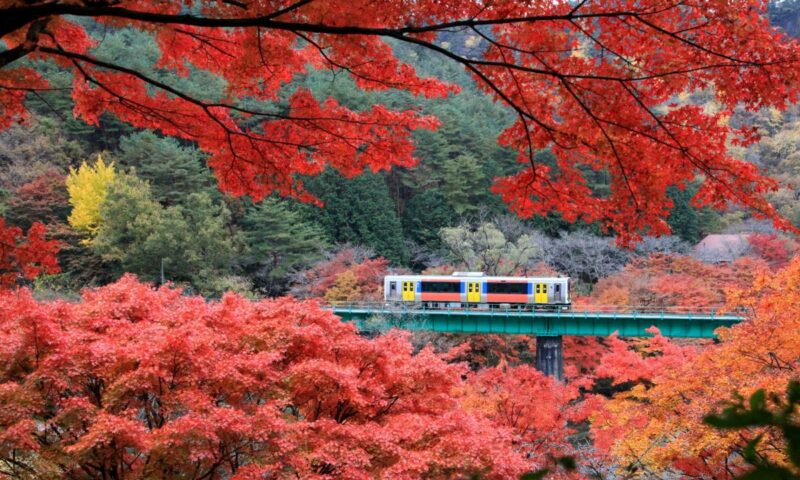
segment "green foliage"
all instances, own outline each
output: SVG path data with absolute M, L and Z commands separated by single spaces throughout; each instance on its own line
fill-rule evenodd
M 125 270 L 155 279 L 160 265 L 160 255 L 153 259 L 151 255 L 140 256 L 145 253 L 150 253 L 150 248 L 143 247 L 161 221 L 162 208 L 153 198 L 148 184 L 133 175 L 123 173 L 113 184 L 106 200 L 101 207 L 100 213 L 103 224 L 95 239 L 93 247 L 106 260 L 120 262 Z
M 342 75 L 336 76 L 324 71 L 315 71 L 298 78 L 297 82 L 311 89 L 319 99 L 331 96 L 344 105 L 355 110 L 364 110 L 376 104 L 383 104 L 390 108 L 403 109 L 416 108 L 423 112 L 437 117 L 441 122 L 441 127 L 435 131 L 417 130 L 413 132 L 416 147 L 415 156 L 421 161 L 415 168 L 397 171 L 401 178 L 402 188 L 398 195 L 393 196 L 397 211 L 405 212 L 409 198 L 432 189 L 441 191 L 450 206 L 460 213 L 474 211 L 479 204 L 497 213 L 506 209 L 499 198 L 489 191 L 494 177 L 515 173 L 518 168 L 514 151 L 501 147 L 497 142 L 497 137 L 515 118 L 507 108 L 493 102 L 475 86 L 473 81 L 460 67 L 441 60 L 436 54 L 404 44 L 390 42 L 400 58 L 410 62 L 423 75 L 433 75 L 461 85 L 462 92 L 444 99 L 431 100 L 396 91 L 374 92 L 359 91 L 350 77 Z M 416 223 L 424 223 L 425 218 L 418 218 Z
M 289 274 L 310 264 L 319 259 L 326 244 L 325 233 L 317 226 L 305 221 L 300 213 L 289 208 L 287 203 L 273 198 L 268 198 L 263 201 L 250 207 L 242 221 L 242 233 L 246 248 L 244 264 L 245 269 L 252 274 L 261 290 L 269 294 L 281 293 Z
M 698 243 L 705 235 L 719 229 L 721 225 L 720 215 L 709 207 L 699 208 L 692 206 L 690 202 L 697 190 L 697 185 L 691 185 L 682 190 L 672 186 L 666 191 L 675 204 L 667 219 L 673 234 L 692 244 Z
M 377 254 L 401 265 L 407 256 L 403 242 L 403 235 L 401 221 L 395 210 L 395 206 L 391 199 L 383 176 L 379 174 L 366 173 L 351 179 L 346 179 L 329 170 L 307 182 L 309 190 L 320 198 L 325 204 L 324 208 L 305 206 L 306 218 L 320 225 L 329 239 L 338 243 L 360 244 L 373 248 Z
M 442 166 L 441 177 L 441 191 L 444 198 L 453 211 L 460 215 L 477 211 L 480 205 L 479 198 L 484 195 L 485 189 L 483 184 L 484 176 L 476 159 L 468 155 L 460 155 L 447 159 Z
M 447 204 L 442 196 L 438 191 L 430 189 L 416 194 L 409 199 L 403 212 L 402 221 L 404 231 L 407 237 L 430 249 L 435 250 L 441 247 L 441 242 L 438 231 L 442 228 L 452 225 L 456 217 L 455 213 Z
M 681 190 L 674 187 L 670 187 L 667 192 L 674 203 L 674 207 L 667 219 L 673 234 L 693 244 L 698 242 L 702 239 L 697 209 L 688 204 L 693 194 L 686 190 Z
M 134 134 L 121 138 L 117 159 L 122 166 L 135 168 L 137 176 L 147 181 L 150 185 L 154 198 L 164 205 L 177 205 L 184 201 L 188 192 L 205 192 L 218 195 L 213 187 L 213 174 L 204 166 L 205 160 L 203 154 L 195 148 L 181 146 L 176 139 L 160 137 L 149 131 Z
M 800 381 L 791 381 L 787 388 L 786 398 L 773 394 L 768 396 L 763 389 L 753 393 L 746 404 L 744 398 L 737 395 L 733 403 L 719 414 L 706 416 L 705 423 L 724 430 L 745 430 L 753 428 L 768 428 L 780 431 L 785 441 L 785 453 L 788 465 L 777 464 L 768 457 L 759 452 L 759 446 L 764 434 L 757 436 L 748 442 L 742 452 L 743 459 L 754 468 L 742 476 L 738 480 L 786 480 L 797 479 L 800 473 L 800 404 Z
M 224 206 L 214 203 L 206 193 L 193 193 L 188 195 L 182 205 L 164 208 L 154 199 L 147 183 L 131 174 L 124 174 L 114 183 L 101 209 L 102 225 L 93 246 L 105 260 L 117 262 L 122 271 L 135 273 L 152 282 L 160 278 L 162 263 L 166 280 L 191 283 L 205 293 L 216 293 L 206 288 L 211 280 L 220 275 L 228 274 L 232 269 L 236 238 L 231 236 L 227 228 L 230 214 Z

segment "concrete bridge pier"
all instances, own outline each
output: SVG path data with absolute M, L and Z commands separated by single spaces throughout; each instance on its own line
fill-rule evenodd
M 536 368 L 546 375 L 554 377 L 559 380 L 563 380 L 563 343 L 562 336 L 536 336 Z

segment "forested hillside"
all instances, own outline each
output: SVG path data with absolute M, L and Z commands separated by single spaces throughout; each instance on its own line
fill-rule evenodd
M 588 285 L 621 268 L 631 256 L 647 255 L 652 251 L 684 253 L 708 233 L 772 231 L 768 226 L 750 220 L 748 211 L 719 212 L 690 205 L 697 187 L 669 190 L 674 208 L 667 221 L 677 239 L 648 241 L 634 252 L 618 249 L 601 225 L 565 222 L 556 213 L 522 222 L 511 219 L 503 202 L 491 190 L 494 179 L 519 171 L 515 152 L 498 144 L 497 137 L 514 120 L 514 112 L 483 94 L 461 67 L 428 50 L 394 42 L 395 53 L 420 72 L 458 85 L 459 91 L 441 99 L 427 99 L 398 91 L 368 92 L 358 89 L 351 77 L 317 70 L 296 77 L 291 83 L 308 89 L 319 98 L 331 97 L 355 111 L 365 111 L 375 105 L 415 109 L 440 119 L 441 128 L 413 131 L 418 166 L 347 178 L 332 170 L 305 180 L 308 191 L 324 203 L 324 208 L 278 197 L 261 202 L 221 194 L 204 154 L 190 142 L 137 129 L 103 113 L 96 128 L 72 117 L 73 104 L 68 94 L 56 89 L 35 94 L 28 103 L 33 116 L 29 125 L 12 127 L 0 133 L 0 180 L 3 190 L 1 210 L 9 223 L 26 229 L 37 220 L 48 223 L 48 236 L 66 243 L 58 257 L 62 273 L 40 279 L 42 289 L 72 293 L 87 285 L 102 285 L 130 271 L 145 280 L 175 282 L 212 297 L 228 289 L 271 296 L 287 293 L 295 276 L 347 245 L 362 247 L 389 261 L 392 268 L 419 270 L 458 262 L 480 271 L 488 266 L 464 262 L 463 242 L 452 240 L 455 230 L 494 229 L 496 246 L 504 255 L 522 233 L 534 246 L 516 263 L 529 270 L 542 262 Z M 761 142 L 736 152 L 788 186 L 800 184 L 800 123 L 795 107 L 785 111 L 737 112 L 729 121 L 734 124 L 756 124 L 763 136 Z M 106 30 L 86 20 L 87 28 L 98 41 L 92 53 L 128 66 L 150 69 L 160 52 L 154 38 L 137 30 Z M 154 76 L 175 82 L 188 91 L 221 97 L 225 87 L 220 79 L 205 73 L 182 78 L 165 70 L 152 70 Z M 797 33 L 798 2 L 777 2 L 770 11 L 774 22 L 790 33 Z M 780 213 L 800 226 L 797 191 L 786 188 L 771 196 Z M 440 42 L 466 54 L 480 50 L 484 38 L 464 32 L 441 37 Z M 71 75 L 51 62 L 33 64 L 54 86 L 68 86 Z M 579 265 L 575 251 L 605 250 L 603 267 Z M 609 191 L 609 178 L 601 172 L 587 171 L 594 192 Z M 678 100 L 718 109 L 711 97 L 695 96 Z M 286 106 L 287 97 L 260 106 L 278 111 Z M 537 162 L 555 162 L 547 150 L 537 152 Z M 82 210 L 91 218 L 79 218 Z

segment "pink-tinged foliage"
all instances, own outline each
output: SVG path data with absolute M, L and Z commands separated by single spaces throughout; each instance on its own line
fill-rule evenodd
M 779 269 L 785 267 L 798 249 L 797 243 L 787 238 L 774 234 L 755 233 L 748 236 L 748 241 L 757 255 L 764 260 L 774 269 Z
M 21 462 L 41 473 L 55 471 L 80 477 L 86 471 L 127 478 L 263 478 L 452 478 L 480 473 L 485 478 L 511 478 L 548 461 L 546 456 L 569 449 L 567 422 L 574 417 L 569 402 L 576 392 L 529 368 L 493 369 L 467 376 L 464 364 L 450 364 L 427 347 L 415 354 L 406 336 L 396 332 L 369 340 L 312 301 L 280 300 L 253 302 L 231 294 L 214 303 L 167 288 L 154 289 L 127 275 L 115 284 L 84 292 L 81 302 L 37 303 L 26 290 L 7 291 L 0 299 L 0 459 Z
M 697 353 L 698 349 L 694 346 L 680 346 L 673 343 L 655 327 L 646 330 L 654 335 L 651 339 L 637 340 L 632 343 L 621 340 L 616 333 L 609 337 L 611 351 L 602 357 L 600 363 L 595 372 L 596 377 L 611 378 L 614 383 L 635 382 L 650 382 L 662 371 L 673 369 L 690 361 Z

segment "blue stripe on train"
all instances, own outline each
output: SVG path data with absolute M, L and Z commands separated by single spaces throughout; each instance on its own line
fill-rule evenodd
M 528 283 L 527 286 L 527 294 L 530 295 L 533 293 L 533 283 Z
M 487 282 L 483 282 L 482 285 L 482 292 L 483 294 L 487 294 L 488 292 L 488 284 Z
M 466 282 L 461 282 L 460 285 L 460 292 L 461 294 L 465 293 L 466 289 Z

